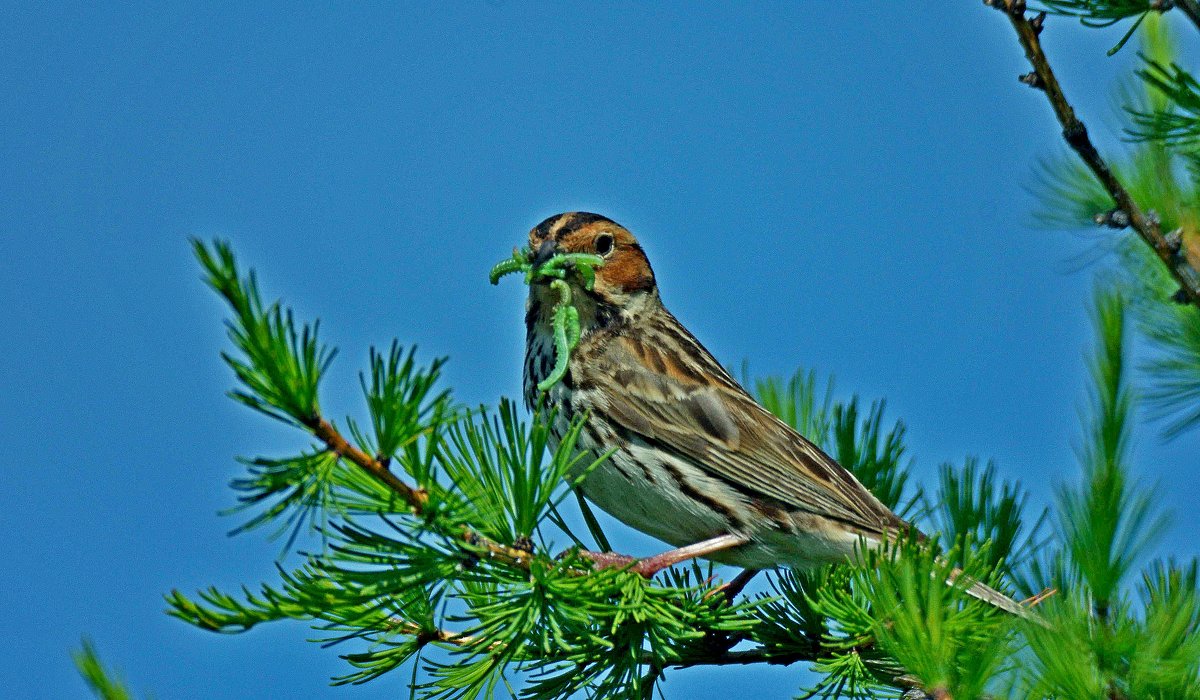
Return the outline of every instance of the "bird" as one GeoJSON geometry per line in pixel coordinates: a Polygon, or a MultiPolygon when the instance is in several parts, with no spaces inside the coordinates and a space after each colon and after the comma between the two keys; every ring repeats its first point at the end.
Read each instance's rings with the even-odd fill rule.
{"type": "MultiPolygon", "coordinates": [[[[632,232],[603,215],[570,211],[546,218],[529,232],[529,263],[535,267],[561,254],[582,253],[602,259],[588,284],[584,275],[566,275],[579,320],[579,337],[561,379],[544,392],[537,387],[555,367],[554,308],[561,296],[548,280],[532,276],[527,300],[523,392],[527,407],[550,416],[552,441],[560,441],[577,417],[584,416],[576,447],[588,453],[610,455],[584,477],[578,487],[588,500],[623,523],[676,548],[637,563],[644,576],[696,556],[752,571],[783,566],[805,569],[854,558],[862,540],[874,544],[916,529],[875,497],[853,474],[757,402],[663,304],[651,262],[632,232]]],[[[1010,597],[973,580],[966,592],[1006,611],[1021,615],[1025,609],[1010,597]]],[[[629,558],[594,552],[596,562],[614,565],[630,562],[629,558]]]]}

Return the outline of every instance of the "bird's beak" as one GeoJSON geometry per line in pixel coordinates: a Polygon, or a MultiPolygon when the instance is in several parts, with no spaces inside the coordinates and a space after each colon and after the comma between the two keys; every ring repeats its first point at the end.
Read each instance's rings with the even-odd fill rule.
{"type": "Polygon", "coordinates": [[[531,262],[536,267],[545,263],[557,253],[557,247],[556,242],[552,239],[548,239],[541,244],[535,252],[531,262]]]}

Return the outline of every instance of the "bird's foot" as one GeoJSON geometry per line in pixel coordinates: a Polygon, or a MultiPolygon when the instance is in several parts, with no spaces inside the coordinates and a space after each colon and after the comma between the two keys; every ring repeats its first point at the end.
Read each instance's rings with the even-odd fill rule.
{"type": "Polygon", "coordinates": [[[643,559],[638,559],[630,556],[608,552],[597,552],[586,550],[579,551],[578,555],[593,562],[597,568],[627,568],[648,579],[664,569],[679,563],[744,544],[749,540],[745,536],[727,534],[675,549],[643,559]]]}

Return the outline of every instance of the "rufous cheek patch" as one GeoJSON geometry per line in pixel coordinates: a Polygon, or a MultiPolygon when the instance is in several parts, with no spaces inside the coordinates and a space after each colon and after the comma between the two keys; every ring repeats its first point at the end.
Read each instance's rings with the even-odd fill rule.
{"type": "Polygon", "coordinates": [[[606,283],[615,288],[627,293],[652,289],[655,284],[653,275],[644,255],[637,250],[625,248],[616,251],[610,260],[605,263],[599,270],[599,275],[606,283]]]}

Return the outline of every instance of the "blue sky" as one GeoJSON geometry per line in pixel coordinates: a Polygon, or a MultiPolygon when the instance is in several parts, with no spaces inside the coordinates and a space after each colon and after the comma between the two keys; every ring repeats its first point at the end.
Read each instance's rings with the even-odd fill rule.
{"type": "MultiPolygon", "coordinates": [[[[424,8],[383,4],[280,12],[239,3],[149,3],[117,9],[87,4],[0,10],[0,299],[7,360],[0,365],[0,430],[8,462],[0,474],[0,523],[6,532],[0,576],[0,631],[9,641],[0,672],[11,697],[76,698],[84,692],[67,654],[86,633],[135,686],[162,698],[399,697],[408,677],[399,675],[355,689],[325,687],[345,667],[333,651],[304,643],[308,629],[284,624],[233,638],[201,633],[162,615],[164,591],[270,581],[278,545],[255,534],[228,538],[234,455],[287,454],[303,442],[223,397],[233,378],[220,361],[223,309],[201,283],[187,237],[228,237],[271,296],[283,296],[341,349],[322,402],[335,417],[359,412],[356,375],[371,344],[416,343],[425,358],[448,354],[447,378],[462,401],[487,403],[518,394],[523,335],[520,284],[487,285],[486,271],[546,215],[577,208],[604,213],[633,229],[652,258],[667,305],[724,361],[762,373],[790,373],[797,365],[836,375],[840,392],[888,398],[889,416],[906,420],[918,479],[970,453],[993,459],[1045,504],[1055,483],[1076,474],[1072,449],[1091,342],[1086,307],[1093,271],[1073,264],[1089,241],[1031,227],[1029,185],[1036,160],[1062,148],[1045,98],[1015,81],[1027,69],[1006,19],[979,3],[550,4],[495,2],[424,8]]],[[[1121,31],[1087,32],[1068,19],[1049,22],[1043,39],[1067,90],[1103,147],[1117,146],[1108,89],[1134,56],[1103,57],[1121,31]]],[[[1162,552],[1195,556],[1197,436],[1162,445],[1152,425],[1138,431],[1139,468],[1177,518],[1162,552]]],[[[694,670],[670,673],[666,697],[721,698],[735,688],[760,687],[765,698],[793,695],[805,677],[795,668],[694,670]]]]}

